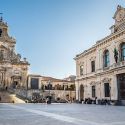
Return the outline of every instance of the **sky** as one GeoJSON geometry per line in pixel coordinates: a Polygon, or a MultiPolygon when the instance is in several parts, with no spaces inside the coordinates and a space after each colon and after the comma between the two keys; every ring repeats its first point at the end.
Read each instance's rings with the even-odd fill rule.
{"type": "Polygon", "coordinates": [[[30,64],[29,71],[30,74],[38,74],[46,76],[50,76],[58,78],[64,78],[70,75],[76,75],[76,67],[74,57],[78,54],[89,48],[93,45],[99,40],[105,37],[111,33],[109,29],[114,23],[113,16],[115,12],[118,4],[125,7],[125,0],[0,0],[0,12],[2,12],[4,21],[8,23],[9,29],[9,35],[16,38],[16,52],[21,54],[22,58],[26,57],[30,64]]]}

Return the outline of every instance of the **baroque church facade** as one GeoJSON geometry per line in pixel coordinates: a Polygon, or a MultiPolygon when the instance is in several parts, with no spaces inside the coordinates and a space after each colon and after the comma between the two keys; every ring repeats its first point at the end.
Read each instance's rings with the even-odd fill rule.
{"type": "Polygon", "coordinates": [[[118,6],[113,18],[115,20],[115,24],[110,28],[111,32],[111,34],[104,38],[96,42],[97,43],[90,48],[79,54],[74,58],[76,62],[76,83],[75,81],[76,87],[76,99],[80,101],[85,100],[83,99],[88,98],[95,99],[97,96],[97,99],[106,99],[114,101],[119,101],[125,103],[125,8],[122,7],[118,5],[118,6]]]}
{"type": "Polygon", "coordinates": [[[1,16],[0,23],[0,87],[3,88],[17,88],[21,87],[26,88],[27,86],[27,82],[28,68],[29,64],[25,57],[22,61],[21,56],[21,55],[16,53],[15,49],[16,41],[14,38],[9,36],[8,33],[8,25],[3,20],[1,16]]]}

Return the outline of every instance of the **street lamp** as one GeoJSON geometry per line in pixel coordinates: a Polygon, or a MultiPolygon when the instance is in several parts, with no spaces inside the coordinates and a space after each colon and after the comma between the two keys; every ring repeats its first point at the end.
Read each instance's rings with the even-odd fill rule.
{"type": "Polygon", "coordinates": [[[51,104],[51,98],[50,91],[51,81],[49,79],[48,84],[49,94],[47,104],[51,104]]]}
{"type": "Polygon", "coordinates": [[[111,86],[109,86],[110,98],[110,103],[111,101],[111,86]]]}
{"type": "Polygon", "coordinates": [[[48,83],[49,95],[50,97],[50,89],[51,81],[49,79],[48,83]]]}
{"type": "Polygon", "coordinates": [[[67,83],[63,83],[64,87],[64,99],[66,100],[67,99],[66,96],[66,87],[67,83]]]}

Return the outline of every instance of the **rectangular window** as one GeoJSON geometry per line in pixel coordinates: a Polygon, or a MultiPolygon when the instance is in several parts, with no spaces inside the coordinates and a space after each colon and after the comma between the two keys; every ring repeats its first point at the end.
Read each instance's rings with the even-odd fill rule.
{"type": "Polygon", "coordinates": [[[95,72],[95,61],[91,61],[91,71],[94,72],[95,72]]]}
{"type": "Polygon", "coordinates": [[[95,86],[92,86],[92,96],[93,98],[97,95],[96,94],[95,86]]]}
{"type": "Polygon", "coordinates": [[[37,78],[31,78],[31,89],[39,89],[39,79],[37,78]]]}
{"type": "Polygon", "coordinates": [[[110,88],[109,83],[104,83],[104,87],[105,97],[110,97],[110,88]]]}
{"type": "Polygon", "coordinates": [[[81,65],[80,68],[80,75],[83,75],[83,65],[81,65]]]}

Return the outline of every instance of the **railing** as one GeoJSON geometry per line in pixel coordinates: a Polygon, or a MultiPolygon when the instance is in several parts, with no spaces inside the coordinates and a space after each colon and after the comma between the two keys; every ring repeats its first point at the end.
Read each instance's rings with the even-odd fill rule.
{"type": "Polygon", "coordinates": [[[112,65],[112,68],[118,68],[124,66],[125,66],[125,61],[121,61],[123,62],[119,62],[112,65]]]}
{"type": "Polygon", "coordinates": [[[16,89],[15,94],[23,98],[27,98],[28,90],[24,89],[16,89]]]}
{"type": "Polygon", "coordinates": [[[15,89],[14,89],[10,87],[6,90],[10,93],[15,93],[15,89]]]}

